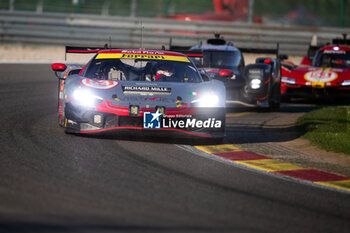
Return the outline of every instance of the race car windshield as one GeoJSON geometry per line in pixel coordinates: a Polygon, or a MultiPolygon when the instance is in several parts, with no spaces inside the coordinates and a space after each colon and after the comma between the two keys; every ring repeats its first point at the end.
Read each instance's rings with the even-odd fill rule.
{"type": "Polygon", "coordinates": [[[201,82],[202,80],[196,68],[191,63],[174,61],[153,60],[143,59],[94,59],[88,66],[85,75],[85,77],[93,79],[114,80],[141,81],[164,82],[187,82],[194,83],[201,82]]]}
{"type": "Polygon", "coordinates": [[[318,56],[316,56],[316,62],[315,66],[318,67],[324,67],[343,68],[349,68],[350,66],[350,52],[341,51],[339,52],[334,53],[330,53],[327,51],[323,52],[319,52],[318,56]]]}
{"type": "Polygon", "coordinates": [[[196,59],[195,63],[197,67],[214,68],[221,68],[232,69],[240,64],[241,60],[241,56],[240,52],[236,51],[204,51],[203,54],[203,61],[198,60],[198,62],[196,59]]]}

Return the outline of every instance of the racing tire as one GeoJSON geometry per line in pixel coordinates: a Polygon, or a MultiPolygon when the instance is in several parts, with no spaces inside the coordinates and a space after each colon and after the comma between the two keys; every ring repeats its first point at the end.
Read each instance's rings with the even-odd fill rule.
{"type": "Polygon", "coordinates": [[[271,91],[268,100],[269,109],[272,110],[276,110],[280,108],[281,97],[280,84],[281,83],[276,83],[272,85],[271,91]]]}
{"type": "Polygon", "coordinates": [[[284,102],[291,102],[291,97],[290,96],[282,95],[281,97],[281,101],[284,102]]]}
{"type": "Polygon", "coordinates": [[[280,102],[270,102],[269,105],[269,109],[272,110],[276,110],[280,108],[280,102]]]}

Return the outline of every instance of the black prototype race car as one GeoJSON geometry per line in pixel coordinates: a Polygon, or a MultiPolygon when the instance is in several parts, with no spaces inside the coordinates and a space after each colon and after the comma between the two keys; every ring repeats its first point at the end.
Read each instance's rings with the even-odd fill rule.
{"type": "Polygon", "coordinates": [[[234,103],[241,102],[256,106],[267,107],[271,109],[278,109],[280,105],[281,89],[281,63],[278,54],[278,49],[237,49],[232,43],[228,43],[216,33],[215,38],[207,40],[207,44],[200,44],[192,47],[176,46],[170,46],[170,50],[179,51],[187,50],[187,54],[192,54],[191,58],[201,72],[206,74],[210,78],[224,82],[226,89],[226,95],[227,103],[234,103]],[[242,53],[261,53],[268,54],[275,53],[277,58],[267,57],[256,58],[255,64],[246,65],[242,53]]]}

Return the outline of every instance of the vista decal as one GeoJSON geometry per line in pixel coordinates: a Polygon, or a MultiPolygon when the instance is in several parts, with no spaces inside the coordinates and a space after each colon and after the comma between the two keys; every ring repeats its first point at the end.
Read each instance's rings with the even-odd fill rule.
{"type": "Polygon", "coordinates": [[[81,80],[80,79],[80,83],[85,86],[97,89],[103,89],[103,90],[112,88],[119,85],[119,82],[110,80],[94,80],[85,78],[81,80]]]}
{"type": "Polygon", "coordinates": [[[338,74],[334,72],[330,71],[316,70],[318,71],[311,71],[306,73],[304,77],[305,77],[306,80],[313,82],[329,82],[336,79],[338,76],[338,74]]]}

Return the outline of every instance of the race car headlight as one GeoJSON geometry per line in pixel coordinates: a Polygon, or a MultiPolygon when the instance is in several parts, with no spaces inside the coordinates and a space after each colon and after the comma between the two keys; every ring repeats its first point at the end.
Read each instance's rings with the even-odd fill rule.
{"type": "Polygon", "coordinates": [[[88,107],[93,107],[99,102],[103,100],[101,97],[97,96],[86,90],[78,90],[80,89],[73,91],[73,97],[77,104],[88,107]]]}
{"type": "Polygon", "coordinates": [[[261,80],[259,79],[252,79],[250,83],[252,89],[259,89],[261,84],[261,80]]]}
{"type": "Polygon", "coordinates": [[[350,80],[344,80],[341,85],[344,86],[350,86],[350,80]]]}
{"type": "Polygon", "coordinates": [[[282,82],[290,84],[296,84],[296,79],[286,77],[282,77],[281,82],[282,82]]]}
{"type": "Polygon", "coordinates": [[[219,97],[217,95],[213,94],[206,94],[208,95],[204,95],[199,99],[192,101],[192,103],[198,103],[198,106],[201,107],[217,107],[219,102],[219,97]]]}

